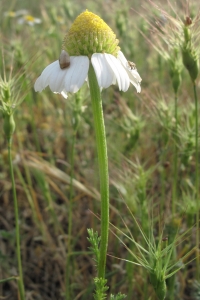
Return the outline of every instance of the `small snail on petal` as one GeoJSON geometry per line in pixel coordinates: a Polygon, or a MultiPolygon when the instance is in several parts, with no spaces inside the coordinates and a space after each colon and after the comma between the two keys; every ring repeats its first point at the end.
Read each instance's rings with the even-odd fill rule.
{"type": "Polygon", "coordinates": [[[70,57],[68,53],[64,50],[62,50],[60,55],[59,60],[60,68],[63,69],[68,68],[70,65],[70,57]]]}

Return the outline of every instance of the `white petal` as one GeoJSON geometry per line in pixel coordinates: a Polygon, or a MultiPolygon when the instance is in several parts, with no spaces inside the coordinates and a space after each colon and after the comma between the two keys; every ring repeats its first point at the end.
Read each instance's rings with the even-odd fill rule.
{"type": "Polygon", "coordinates": [[[48,76],[49,86],[52,92],[54,92],[61,93],[61,92],[64,88],[64,79],[68,70],[69,69],[61,69],[59,63],[58,59],[55,64],[53,70],[52,69],[51,73],[49,77],[48,76]]]}
{"type": "Polygon", "coordinates": [[[127,64],[127,60],[124,55],[120,50],[118,53],[118,58],[125,68],[126,68],[127,64]]]}
{"type": "Polygon", "coordinates": [[[21,10],[18,10],[15,12],[17,17],[23,15],[28,15],[28,10],[24,9],[19,9],[21,10]]]}
{"type": "Polygon", "coordinates": [[[66,100],[68,97],[68,96],[66,92],[64,91],[60,92],[62,93],[54,92],[54,94],[61,94],[66,100]]]}
{"type": "Polygon", "coordinates": [[[49,85],[49,77],[50,77],[53,72],[54,74],[54,68],[55,70],[58,63],[58,61],[56,61],[52,63],[45,68],[42,73],[38,78],[35,83],[34,87],[36,92],[38,91],[40,92],[44,89],[49,85]]]}
{"type": "Polygon", "coordinates": [[[106,59],[105,54],[100,53],[96,53],[92,55],[91,60],[97,79],[98,83],[100,88],[106,88],[108,87],[116,81],[115,78],[115,76],[106,59]]]}
{"type": "Polygon", "coordinates": [[[124,55],[120,50],[118,53],[118,58],[121,63],[126,70],[128,74],[130,81],[135,87],[138,93],[141,92],[141,88],[140,84],[142,80],[139,74],[136,69],[132,69],[130,68],[127,60],[124,55]]]}
{"type": "Polygon", "coordinates": [[[17,21],[18,25],[19,23],[20,25],[25,23],[25,22],[24,18],[19,18],[17,21]]]}
{"type": "Polygon", "coordinates": [[[67,70],[66,71],[64,79],[64,88],[66,92],[69,92],[76,93],[80,88],[83,84],[87,76],[89,67],[89,58],[86,56],[71,56],[70,59],[70,67],[63,70],[67,70]]]}
{"type": "Polygon", "coordinates": [[[58,60],[54,62],[45,68],[40,76],[36,81],[34,86],[35,90],[40,92],[44,89],[49,85],[50,88],[53,92],[58,93],[64,92],[65,93],[70,92],[74,93],[78,91],[83,84],[87,76],[89,67],[89,60],[87,56],[70,56],[70,64],[69,68],[61,69],[58,60]]]}
{"type": "Polygon", "coordinates": [[[61,94],[66,100],[68,97],[67,93],[64,91],[62,91],[61,94]]]}
{"type": "Polygon", "coordinates": [[[136,70],[127,70],[130,80],[130,81],[135,87],[138,93],[142,92],[141,91],[141,87],[140,84],[142,79],[141,78],[139,74],[136,70]]]}
{"type": "Polygon", "coordinates": [[[130,83],[129,76],[128,76],[126,71],[120,62],[117,58],[110,54],[105,54],[105,57],[116,78],[119,88],[119,90],[125,91],[124,92],[128,90],[130,83]]]}
{"type": "Polygon", "coordinates": [[[37,18],[34,18],[34,23],[36,24],[40,24],[42,22],[41,19],[37,18]]]}
{"type": "Polygon", "coordinates": [[[137,93],[140,93],[141,92],[141,88],[140,83],[138,83],[134,81],[130,80],[130,81],[135,87],[137,91],[137,93]]]}

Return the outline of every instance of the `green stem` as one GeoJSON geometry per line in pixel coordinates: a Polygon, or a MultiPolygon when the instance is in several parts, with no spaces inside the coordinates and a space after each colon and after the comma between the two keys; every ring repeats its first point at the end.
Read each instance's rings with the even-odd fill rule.
{"type": "Polygon", "coordinates": [[[196,178],[195,182],[196,192],[196,202],[197,206],[196,219],[197,224],[196,237],[197,256],[196,259],[197,276],[197,280],[199,280],[200,274],[200,269],[199,262],[200,264],[199,257],[199,244],[200,240],[199,235],[199,211],[200,207],[199,198],[199,160],[198,156],[199,152],[198,141],[198,103],[196,87],[196,83],[194,80],[193,85],[194,90],[195,106],[195,153],[196,167],[195,174],[196,178]]]}
{"type": "MultiPolygon", "coordinates": [[[[171,233],[172,231],[171,238],[172,238],[171,243],[173,243],[176,235],[177,230],[174,230],[174,221],[176,210],[175,203],[176,205],[177,197],[177,190],[178,170],[178,143],[177,139],[178,135],[178,106],[177,104],[178,100],[177,93],[175,93],[174,112],[175,123],[174,136],[174,148],[173,167],[173,178],[172,197],[172,216],[171,233]]],[[[175,292],[175,274],[168,279],[168,290],[169,298],[170,300],[174,300],[175,292]]],[[[173,260],[176,261],[177,257],[176,253],[176,249],[175,248],[172,254],[173,260]]]]}
{"type": "Polygon", "coordinates": [[[175,94],[175,100],[174,111],[175,123],[174,140],[174,155],[173,172],[173,180],[172,197],[172,217],[176,216],[175,215],[175,210],[176,212],[175,206],[177,195],[177,190],[178,166],[178,150],[177,143],[178,119],[178,113],[177,115],[178,108],[177,103],[178,97],[177,99],[177,94],[175,94]]]}
{"type": "Polygon", "coordinates": [[[8,138],[8,152],[9,160],[10,174],[12,183],[12,187],[14,204],[15,219],[16,241],[16,248],[18,265],[19,277],[18,281],[18,285],[20,296],[20,300],[25,300],[25,294],[24,289],[23,276],[21,259],[20,240],[20,233],[19,222],[18,205],[16,191],[14,176],[11,151],[12,141],[12,137],[8,138]]]}
{"type": "Polygon", "coordinates": [[[0,283],[4,283],[9,281],[16,280],[17,279],[18,281],[18,277],[15,277],[13,276],[5,279],[1,279],[0,282],[0,283]]]}
{"type": "Polygon", "coordinates": [[[101,204],[101,237],[100,252],[100,256],[98,264],[98,278],[104,278],[105,276],[106,257],[108,241],[109,223],[109,184],[108,165],[107,150],[105,130],[103,114],[101,95],[100,91],[94,70],[92,65],[90,64],[88,75],[92,105],[93,114],[94,120],[94,125],[96,137],[96,143],[98,156],[99,172],[100,182],[101,204]]]}
{"type": "Polygon", "coordinates": [[[35,122],[36,118],[35,117],[34,108],[33,99],[30,97],[28,97],[28,102],[27,100],[29,107],[31,120],[30,118],[30,121],[33,132],[33,136],[37,152],[41,152],[41,148],[38,135],[37,132],[37,127],[35,122]]]}

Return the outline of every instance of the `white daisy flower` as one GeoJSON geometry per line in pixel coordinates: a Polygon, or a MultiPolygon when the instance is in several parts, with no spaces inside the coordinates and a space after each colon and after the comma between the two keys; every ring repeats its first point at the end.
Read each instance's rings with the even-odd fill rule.
{"type": "Polygon", "coordinates": [[[33,17],[32,15],[24,15],[24,16],[20,18],[17,20],[18,24],[27,24],[31,26],[34,26],[36,24],[40,24],[42,22],[41,19],[33,17]]]}
{"type": "Polygon", "coordinates": [[[118,41],[112,31],[103,20],[91,12],[86,11],[80,15],[79,15],[71,27],[64,40],[63,45],[66,49],[61,51],[60,59],[52,63],[45,68],[40,76],[36,81],[34,87],[36,92],[40,92],[48,86],[49,86],[52,92],[56,93],[60,93],[65,97],[67,97],[67,93],[76,93],[81,87],[87,79],[88,72],[90,63],[91,63],[94,69],[98,83],[100,88],[106,88],[113,84],[117,83],[120,91],[127,91],[130,85],[130,83],[134,85],[138,93],[141,91],[140,82],[141,84],[141,78],[134,64],[128,61],[118,47],[118,41]]]}
{"type": "Polygon", "coordinates": [[[19,9],[21,10],[13,11],[8,11],[4,12],[4,16],[7,17],[13,18],[18,17],[23,15],[27,15],[28,13],[29,12],[25,9],[19,9]]]}

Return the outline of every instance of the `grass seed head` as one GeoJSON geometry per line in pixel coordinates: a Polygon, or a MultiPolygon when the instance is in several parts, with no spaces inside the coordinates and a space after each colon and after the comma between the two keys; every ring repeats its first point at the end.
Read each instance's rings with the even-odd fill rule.
{"type": "Polygon", "coordinates": [[[182,55],[183,63],[185,67],[188,71],[192,80],[193,81],[195,81],[197,79],[199,70],[199,56],[197,51],[193,43],[192,38],[192,33],[189,27],[190,25],[191,24],[187,25],[184,25],[183,29],[184,35],[184,40],[182,46],[182,55]]]}
{"type": "Polygon", "coordinates": [[[170,57],[168,61],[169,61],[169,66],[170,72],[169,72],[172,82],[172,84],[175,94],[177,94],[179,88],[182,80],[181,74],[182,70],[182,64],[180,60],[180,51],[176,48],[175,47],[171,53],[170,57]]]}

